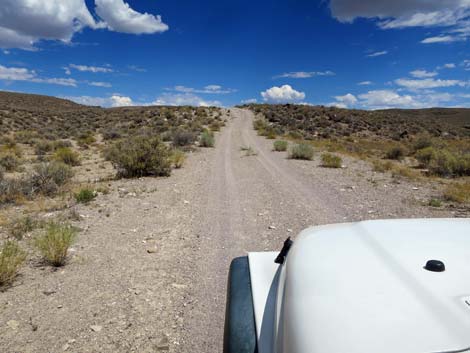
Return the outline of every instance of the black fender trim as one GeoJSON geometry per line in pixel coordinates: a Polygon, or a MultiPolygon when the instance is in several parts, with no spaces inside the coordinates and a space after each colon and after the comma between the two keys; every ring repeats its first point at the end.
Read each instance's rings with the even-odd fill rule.
{"type": "Polygon", "coordinates": [[[248,256],[235,258],[231,263],[228,280],[224,335],[224,344],[223,353],[258,353],[255,320],[252,295],[248,256]]]}

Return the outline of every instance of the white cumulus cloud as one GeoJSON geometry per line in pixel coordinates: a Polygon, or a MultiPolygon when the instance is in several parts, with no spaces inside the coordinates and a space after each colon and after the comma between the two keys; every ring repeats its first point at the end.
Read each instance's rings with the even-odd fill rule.
{"type": "Polygon", "coordinates": [[[263,97],[264,101],[276,103],[283,103],[299,101],[303,100],[306,96],[304,92],[301,92],[294,89],[289,85],[284,85],[280,87],[275,86],[265,91],[261,92],[261,96],[263,97]]]}
{"type": "Polygon", "coordinates": [[[418,103],[415,101],[411,95],[401,95],[394,91],[390,90],[373,90],[358,96],[360,100],[361,105],[367,108],[374,109],[399,108],[410,108],[417,107],[418,103]]]}
{"type": "Polygon", "coordinates": [[[348,94],[341,96],[337,96],[335,97],[336,101],[340,103],[343,106],[348,107],[352,106],[357,103],[358,100],[357,99],[353,94],[349,93],[348,94]]]}
{"type": "Polygon", "coordinates": [[[95,0],[96,6],[96,12],[105,22],[108,29],[119,32],[125,33],[136,34],[165,32],[169,29],[168,25],[162,22],[161,16],[144,13],[140,13],[132,9],[129,5],[122,0],[95,0]]]}
{"type": "Polygon", "coordinates": [[[162,22],[161,17],[146,13],[142,14],[134,10],[122,0],[96,0],[96,14],[102,18],[95,19],[87,7],[85,0],[2,0],[0,8],[0,48],[17,48],[29,50],[34,50],[36,43],[42,40],[56,40],[64,42],[70,42],[75,34],[85,28],[97,29],[102,28],[120,32],[138,34],[147,33],[159,33],[167,30],[168,26],[162,22]]]}

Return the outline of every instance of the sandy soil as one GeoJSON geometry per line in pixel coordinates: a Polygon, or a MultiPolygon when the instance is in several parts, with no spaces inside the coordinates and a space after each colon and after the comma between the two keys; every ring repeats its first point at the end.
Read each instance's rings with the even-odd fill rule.
{"type": "Polygon", "coordinates": [[[217,147],[192,153],[184,167],[165,179],[148,178],[109,182],[111,193],[101,196],[89,206],[81,206],[77,209],[82,219],[78,224],[83,230],[72,250],[69,263],[57,271],[41,266],[34,260],[24,267],[13,287],[0,294],[0,351],[5,352],[221,352],[225,301],[225,290],[228,266],[233,257],[244,255],[247,251],[278,250],[287,236],[293,236],[310,225],[380,218],[424,217],[453,217],[466,215],[465,211],[431,208],[422,204],[438,193],[431,187],[402,180],[398,182],[385,174],[376,173],[364,162],[346,158],[342,169],[320,168],[318,158],[313,162],[288,160],[285,153],[272,152],[272,142],[257,136],[252,127],[252,114],[246,110],[232,109],[230,122],[217,137],[217,147]],[[251,147],[257,155],[247,156],[241,146],[251,147]]]}

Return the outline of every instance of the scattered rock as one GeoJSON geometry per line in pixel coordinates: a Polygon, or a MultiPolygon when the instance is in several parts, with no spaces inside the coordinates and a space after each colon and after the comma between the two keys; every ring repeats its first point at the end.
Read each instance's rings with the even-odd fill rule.
{"type": "Polygon", "coordinates": [[[20,325],[18,321],[14,320],[9,320],[7,323],[8,327],[9,327],[14,330],[17,330],[19,326],[20,325]]]}
{"type": "Polygon", "coordinates": [[[91,324],[90,329],[95,332],[100,332],[102,330],[102,326],[98,325],[92,325],[91,324]]]}
{"type": "Polygon", "coordinates": [[[169,341],[167,336],[165,335],[159,342],[157,345],[157,350],[160,351],[169,351],[169,341]]]}
{"type": "Polygon", "coordinates": [[[184,200],[184,204],[189,204],[190,202],[188,200],[184,200]]]}
{"type": "Polygon", "coordinates": [[[147,248],[147,253],[152,254],[152,253],[156,253],[157,252],[157,248],[155,247],[150,247],[152,248],[147,248]]]}
{"type": "Polygon", "coordinates": [[[44,290],[43,293],[44,294],[47,296],[49,296],[56,293],[56,291],[51,289],[47,290],[44,290]]]}
{"type": "Polygon", "coordinates": [[[287,233],[288,232],[290,233],[294,231],[291,229],[287,229],[287,233]]]}
{"type": "Polygon", "coordinates": [[[275,226],[271,225],[268,227],[270,230],[274,230],[277,228],[275,226]]]}

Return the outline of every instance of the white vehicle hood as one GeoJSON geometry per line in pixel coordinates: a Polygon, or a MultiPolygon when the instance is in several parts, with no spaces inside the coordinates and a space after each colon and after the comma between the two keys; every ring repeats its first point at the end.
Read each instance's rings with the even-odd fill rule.
{"type": "Polygon", "coordinates": [[[272,263],[275,257],[274,253],[249,253],[249,260],[259,349],[259,353],[417,353],[462,352],[470,349],[470,219],[420,219],[407,220],[368,221],[351,224],[341,224],[309,228],[300,234],[289,253],[285,264],[280,268],[272,263]],[[432,259],[442,260],[447,269],[443,272],[431,272],[424,269],[426,262],[432,259]]]}

